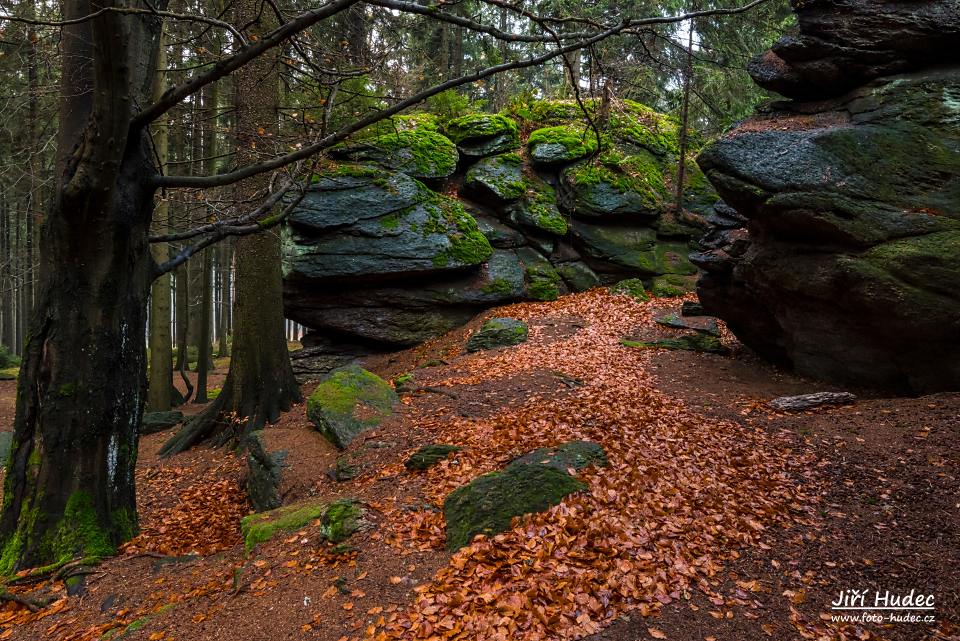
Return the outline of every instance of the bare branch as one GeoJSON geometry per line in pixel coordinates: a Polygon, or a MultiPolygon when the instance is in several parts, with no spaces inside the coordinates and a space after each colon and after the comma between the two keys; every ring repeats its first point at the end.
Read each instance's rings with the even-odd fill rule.
{"type": "Polygon", "coordinates": [[[245,40],[240,32],[227,22],[206,16],[184,14],[147,8],[125,7],[105,7],[101,9],[81,17],[67,20],[47,20],[26,18],[10,15],[0,15],[0,22],[7,21],[32,25],[61,27],[83,23],[94,19],[101,15],[108,13],[115,13],[129,15],[148,15],[178,20],[204,23],[224,29],[228,31],[241,42],[245,44],[245,40]]]}
{"type": "Polygon", "coordinates": [[[203,87],[224,77],[303,30],[356,4],[360,0],[332,0],[316,10],[307,12],[284,24],[255,42],[242,47],[234,54],[220,60],[207,72],[200,74],[181,84],[168,89],[157,102],[140,112],[131,122],[133,129],[145,126],[203,87]]]}

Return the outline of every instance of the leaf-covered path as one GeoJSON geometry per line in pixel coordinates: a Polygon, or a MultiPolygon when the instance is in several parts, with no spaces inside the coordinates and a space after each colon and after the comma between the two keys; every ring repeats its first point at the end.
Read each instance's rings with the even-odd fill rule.
{"type": "Polygon", "coordinates": [[[918,568],[915,588],[937,590],[942,635],[947,635],[960,614],[956,596],[938,584],[933,567],[960,570],[956,520],[959,395],[897,400],[871,399],[854,406],[795,416],[776,415],[762,403],[778,394],[818,390],[814,384],[779,373],[737,350],[732,357],[635,349],[620,345],[623,336],[666,337],[676,332],[654,324],[655,318],[680,306],[676,299],[640,303],[596,289],[551,303],[515,305],[489,313],[528,320],[531,339],[518,346],[472,354],[462,352],[466,337],[480,322],[419,348],[366,363],[387,378],[412,371],[417,392],[403,395],[402,411],[340,455],[310,428],[301,406],[265,432],[268,448],[289,450],[283,489],[285,502],[351,496],[365,503],[367,528],[353,537],[346,551],[321,543],[316,522],[243,553],[237,519],[248,511],[242,495],[242,461],[225,451],[200,449],[163,461],[154,455],[165,434],[144,438],[138,477],[143,534],[118,557],[100,565],[77,596],[65,598],[62,580],[40,587],[53,604],[35,614],[11,602],[0,608],[0,638],[102,639],[272,639],[573,639],[816,639],[923,638],[933,627],[891,629],[834,624],[821,618],[836,590],[888,578],[907,583],[874,534],[903,537],[904,563],[918,568]],[[443,500],[451,490],[533,449],[582,438],[602,444],[611,465],[577,473],[589,487],[548,511],[519,519],[509,532],[480,540],[452,555],[444,550],[443,500]],[[408,472],[402,465],[409,453],[425,443],[457,444],[462,450],[425,472],[408,472]],[[325,474],[339,460],[356,469],[356,479],[337,483],[325,474]],[[862,492],[868,476],[886,480],[885,490],[862,492]],[[925,509],[917,500],[932,486],[938,499],[925,509]],[[910,524],[899,514],[912,504],[917,514],[910,524]],[[930,416],[929,424],[909,429],[917,416],[930,416]],[[881,502],[862,507],[863,495],[881,502]],[[930,545],[936,558],[920,557],[930,545]]]}

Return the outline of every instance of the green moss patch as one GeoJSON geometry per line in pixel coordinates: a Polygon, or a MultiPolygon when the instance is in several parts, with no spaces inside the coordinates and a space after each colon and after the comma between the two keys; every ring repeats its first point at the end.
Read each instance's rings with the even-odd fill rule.
{"type": "Polygon", "coordinates": [[[544,510],[559,503],[566,495],[588,488],[585,484],[563,472],[549,466],[536,464],[514,463],[502,471],[486,474],[453,491],[444,501],[444,515],[446,520],[448,549],[455,550],[469,544],[473,537],[479,534],[492,535],[510,529],[513,517],[544,510]]]}
{"type": "Polygon", "coordinates": [[[332,503],[320,502],[310,502],[281,507],[271,511],[250,515],[241,520],[241,531],[248,553],[258,544],[270,540],[279,532],[287,532],[299,530],[317,519],[321,538],[332,543],[340,543],[348,538],[359,529],[362,510],[358,502],[352,499],[342,499],[332,503]]]}
{"type": "Polygon", "coordinates": [[[446,130],[447,136],[456,144],[480,138],[487,138],[504,135],[518,137],[518,126],[515,120],[506,116],[498,114],[470,114],[455,119],[447,123],[446,130]]]}
{"type": "Polygon", "coordinates": [[[429,220],[421,231],[425,234],[436,233],[446,233],[450,243],[449,247],[433,259],[434,266],[438,267],[478,265],[489,259],[493,253],[493,249],[486,237],[480,232],[476,220],[466,211],[461,203],[455,199],[431,191],[422,205],[429,215],[429,220]]]}
{"type": "Polygon", "coordinates": [[[597,151],[597,142],[595,133],[588,128],[568,125],[561,125],[538,129],[532,132],[527,141],[527,146],[530,152],[531,160],[536,164],[552,165],[572,162],[587,157],[597,151]]]}
{"type": "Polygon", "coordinates": [[[548,264],[544,263],[538,263],[526,266],[526,275],[528,283],[527,288],[527,296],[533,300],[544,301],[552,301],[557,299],[560,294],[560,287],[562,279],[555,269],[548,264]]]}
{"type": "Polygon", "coordinates": [[[471,336],[467,343],[466,348],[468,352],[473,352],[501,347],[516,345],[525,342],[528,337],[528,329],[526,323],[517,319],[502,317],[490,319],[483,324],[480,329],[471,336]]]}
{"type": "Polygon", "coordinates": [[[383,419],[391,415],[398,398],[392,386],[374,374],[355,365],[349,365],[332,371],[316,388],[307,400],[307,415],[320,433],[338,448],[343,449],[361,432],[378,426],[383,419]]]}
{"type": "Polygon", "coordinates": [[[375,161],[387,167],[418,178],[441,178],[451,175],[456,168],[459,157],[456,147],[449,139],[439,133],[422,129],[402,130],[373,137],[352,145],[333,150],[335,153],[361,160],[375,161]]]}
{"type": "Polygon", "coordinates": [[[640,279],[634,278],[620,281],[609,288],[609,291],[614,294],[619,294],[629,296],[640,302],[650,301],[650,297],[647,293],[643,283],[640,279]]]}
{"type": "Polygon", "coordinates": [[[421,447],[408,458],[404,464],[407,470],[412,470],[422,471],[427,469],[447,458],[449,454],[459,451],[461,448],[453,445],[437,444],[429,444],[421,447]]]}

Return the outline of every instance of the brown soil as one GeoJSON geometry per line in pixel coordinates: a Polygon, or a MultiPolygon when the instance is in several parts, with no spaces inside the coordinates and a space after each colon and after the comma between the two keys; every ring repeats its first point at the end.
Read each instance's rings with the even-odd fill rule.
{"type": "MultiPolygon", "coordinates": [[[[202,447],[166,460],[155,454],[170,432],[143,438],[138,466],[138,490],[143,536],[88,575],[81,595],[63,598],[63,583],[42,586],[30,596],[60,599],[35,616],[10,603],[0,608],[0,639],[98,639],[105,633],[123,639],[246,640],[302,638],[342,641],[372,637],[423,612],[427,587],[473,555],[489,554],[490,545],[477,544],[453,557],[444,550],[443,520],[435,505],[451,485],[509,460],[513,453],[547,443],[518,441],[452,459],[430,474],[408,473],[401,464],[420,444],[453,441],[462,425],[483,426],[538,402],[547,407],[574,401],[585,382],[556,364],[593,330],[572,304],[511,306],[496,313],[526,318],[531,326],[531,345],[484,354],[463,354],[462,345],[482,319],[416,349],[366,360],[364,365],[388,379],[412,371],[414,391],[403,395],[402,411],[340,453],[312,429],[301,404],[264,432],[267,449],[288,451],[282,489],[285,504],[307,499],[357,498],[366,506],[366,528],[350,540],[353,551],[336,551],[320,541],[314,525],[280,536],[245,555],[237,520],[249,511],[241,495],[245,462],[227,450],[202,447]],[[354,481],[336,482],[327,474],[341,456],[360,471],[354,481]]],[[[777,370],[756,358],[724,331],[723,342],[735,348],[729,357],[656,350],[636,357],[671,412],[681,411],[709,425],[734,425],[768,435],[769,456],[810,461],[792,480],[817,505],[816,519],[772,520],[750,544],[728,545],[713,576],[622,612],[612,610],[590,639],[616,641],[647,639],[948,639],[960,623],[960,482],[956,476],[960,459],[960,393],[904,400],[863,396],[855,405],[794,415],[775,414],[763,404],[775,396],[836,389],[777,370]],[[838,591],[849,587],[933,594],[937,624],[843,625],[823,619],[838,591]]],[[[632,313],[638,319],[628,333],[648,338],[675,336],[677,331],[653,324],[652,318],[679,309],[679,301],[658,300],[641,307],[623,297],[606,297],[611,317],[632,313]]],[[[0,382],[0,431],[11,427],[13,383],[0,382]]],[[[562,510],[520,523],[516,532],[543,531],[562,510]]],[[[409,638],[430,638],[438,630],[419,625],[409,638]]],[[[603,483],[602,473],[586,475],[594,494],[603,483]]],[[[510,603],[493,601],[490,611],[512,612],[510,603]]],[[[730,502],[749,504],[758,497],[730,495],[730,502]]],[[[464,633],[460,638],[496,638],[464,633]]],[[[512,539],[491,543],[507,547],[512,539]]]]}

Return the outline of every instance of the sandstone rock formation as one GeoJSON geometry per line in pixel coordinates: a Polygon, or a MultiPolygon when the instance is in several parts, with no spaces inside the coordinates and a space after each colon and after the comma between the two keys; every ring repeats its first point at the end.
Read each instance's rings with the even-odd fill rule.
{"type": "Polygon", "coordinates": [[[800,372],[833,381],[879,387],[907,393],[960,388],[960,59],[960,2],[868,2],[864,0],[793,1],[801,33],[785,37],[750,66],[756,82],[794,98],[742,123],[703,151],[697,161],[725,201],[708,219],[716,226],[692,261],[704,270],[697,289],[705,311],[723,318],[740,339],[768,357],[792,364],[800,372]]]}
{"type": "MultiPolygon", "coordinates": [[[[573,101],[537,101],[508,114],[474,114],[443,122],[427,113],[396,118],[331,153],[332,159],[315,177],[309,194],[283,229],[286,316],[312,328],[297,364],[305,371],[333,366],[366,349],[392,349],[413,345],[463,324],[484,308],[520,300],[551,300],[565,293],[633,277],[648,281],[665,274],[692,280],[697,269],[687,260],[692,240],[701,236],[707,225],[699,214],[709,213],[717,197],[700,171],[691,165],[687,212],[677,216],[670,212],[678,146],[678,124],[672,119],[631,101],[614,102],[600,134],[588,127],[579,106],[573,101]]],[[[587,109],[597,113],[599,105],[588,102],[587,109]]]]}

